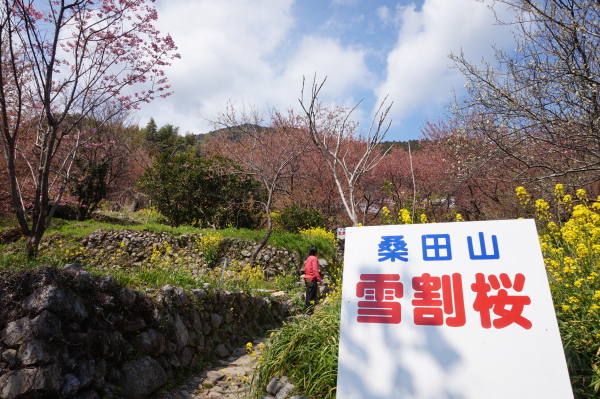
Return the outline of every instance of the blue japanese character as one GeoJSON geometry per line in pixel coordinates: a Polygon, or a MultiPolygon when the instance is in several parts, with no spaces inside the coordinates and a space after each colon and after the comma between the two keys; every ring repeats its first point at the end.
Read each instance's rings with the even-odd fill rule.
{"type": "Polygon", "coordinates": [[[451,260],[452,258],[451,248],[450,241],[450,236],[447,234],[431,234],[429,235],[422,235],[422,243],[423,259],[426,261],[451,260]]]}
{"type": "Polygon", "coordinates": [[[393,263],[397,259],[406,262],[408,261],[407,255],[408,255],[407,243],[404,240],[404,236],[381,236],[382,240],[379,244],[379,250],[378,255],[380,256],[379,261],[380,262],[390,259],[393,263]]]}
{"type": "Polygon", "coordinates": [[[489,254],[487,253],[486,248],[483,231],[478,233],[480,243],[481,255],[475,255],[472,241],[472,237],[468,236],[467,238],[469,251],[470,259],[474,260],[497,259],[500,257],[498,247],[497,239],[496,235],[492,235],[491,237],[493,248],[493,253],[489,254]]]}

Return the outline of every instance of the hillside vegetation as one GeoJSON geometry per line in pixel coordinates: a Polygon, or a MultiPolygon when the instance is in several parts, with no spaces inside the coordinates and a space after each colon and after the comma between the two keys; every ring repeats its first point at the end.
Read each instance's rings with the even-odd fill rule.
{"type": "MultiPolygon", "coordinates": [[[[353,118],[354,108],[319,101],[325,81],[302,87],[299,108],[260,109],[231,101],[214,115],[207,116],[215,129],[205,135],[180,134],[175,121],[159,127],[152,117],[144,127],[131,122],[134,109],[142,103],[171,94],[162,69],[178,56],[173,40],[153,29],[153,8],[138,9],[138,3],[106,1],[106,29],[95,30],[94,24],[66,23],[16,1],[15,12],[2,14],[1,33],[20,40],[2,42],[1,55],[0,137],[3,149],[0,167],[0,268],[17,270],[79,262],[93,275],[114,275],[122,284],[151,293],[167,284],[190,288],[204,285],[242,291],[285,289],[300,303],[302,260],[313,245],[330,264],[324,271],[333,289],[311,318],[297,317],[270,338],[260,365],[257,386],[274,376],[290,375],[303,393],[317,397],[334,397],[341,273],[333,232],[336,227],[535,218],[576,398],[600,397],[600,173],[600,6],[589,0],[558,1],[496,0],[489,7],[509,7],[496,13],[499,25],[510,25],[516,44],[514,52],[496,48],[493,62],[473,62],[463,53],[449,54],[454,66],[465,78],[464,95],[456,95],[446,118],[424,122],[419,143],[388,141],[390,108],[384,103],[365,127],[353,118]],[[65,29],[90,40],[64,40],[65,52],[53,40],[64,38],[65,29]],[[107,234],[121,241],[103,248],[91,248],[107,234]],[[115,95],[132,84],[142,89],[136,95],[115,95]],[[57,66],[86,65],[90,68],[64,68],[57,66]],[[142,88],[146,83],[155,85],[151,91],[142,88]],[[287,255],[289,262],[273,261],[287,255]],[[225,269],[224,257],[232,260],[225,269]]],[[[50,1],[47,6],[71,21],[88,21],[105,4],[86,0],[81,8],[50,1]]]]}

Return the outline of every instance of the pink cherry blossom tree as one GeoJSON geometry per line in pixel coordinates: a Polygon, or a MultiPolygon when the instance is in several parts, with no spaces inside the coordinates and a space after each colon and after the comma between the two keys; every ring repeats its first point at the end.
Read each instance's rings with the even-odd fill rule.
{"type": "Polygon", "coordinates": [[[0,133],[10,188],[12,205],[26,242],[28,256],[34,257],[40,240],[51,221],[54,211],[65,191],[78,149],[91,137],[93,132],[84,132],[82,127],[86,118],[108,120],[118,114],[134,109],[141,103],[170,95],[169,86],[163,70],[178,55],[172,38],[159,32],[154,25],[158,15],[150,0],[0,0],[0,133]],[[23,187],[16,172],[17,161],[26,163],[31,175],[28,180],[33,186],[33,200],[28,203],[22,200],[23,187]]]}
{"type": "Polygon", "coordinates": [[[384,108],[387,96],[382,102],[374,115],[370,126],[366,134],[359,134],[358,124],[350,119],[353,111],[357,108],[360,102],[351,109],[344,108],[337,106],[324,105],[319,99],[319,95],[325,83],[326,77],[319,85],[314,77],[310,94],[305,102],[304,95],[304,79],[301,95],[299,102],[305,114],[305,120],[306,128],[311,140],[331,172],[341,200],[350,220],[355,227],[359,224],[360,205],[358,195],[360,181],[364,175],[376,168],[388,152],[380,152],[379,148],[392,122],[385,122],[392,104],[384,108]]]}

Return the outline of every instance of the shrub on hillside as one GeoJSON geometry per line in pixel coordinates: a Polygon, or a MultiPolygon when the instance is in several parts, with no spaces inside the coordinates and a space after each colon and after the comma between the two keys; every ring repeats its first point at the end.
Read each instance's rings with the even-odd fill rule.
{"type": "Polygon", "coordinates": [[[255,228],[260,222],[259,202],[262,197],[261,185],[255,180],[241,174],[226,172],[232,168],[226,160],[219,158],[200,158],[184,154],[173,156],[166,153],[157,157],[154,166],[146,170],[139,183],[140,187],[152,200],[153,204],[159,212],[167,218],[170,225],[175,227],[186,224],[198,227],[208,227],[216,229],[228,227],[238,227],[255,228]]]}
{"type": "Polygon", "coordinates": [[[275,221],[277,228],[291,233],[297,233],[301,230],[319,227],[325,227],[323,215],[317,210],[311,210],[300,208],[294,205],[283,208],[278,214],[275,219],[275,221]]]}

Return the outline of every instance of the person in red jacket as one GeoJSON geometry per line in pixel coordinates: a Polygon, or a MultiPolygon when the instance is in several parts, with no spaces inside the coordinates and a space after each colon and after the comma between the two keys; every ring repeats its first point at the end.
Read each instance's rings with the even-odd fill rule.
{"type": "Polygon", "coordinates": [[[304,274],[306,289],[305,311],[310,314],[312,314],[317,299],[318,287],[318,283],[321,282],[321,278],[318,267],[319,264],[316,256],[317,252],[316,246],[309,249],[309,255],[305,262],[304,274]]]}

